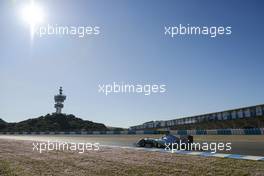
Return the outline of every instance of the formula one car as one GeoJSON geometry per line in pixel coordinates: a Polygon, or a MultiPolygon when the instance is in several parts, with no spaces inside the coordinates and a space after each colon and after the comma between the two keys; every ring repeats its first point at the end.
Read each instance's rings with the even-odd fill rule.
{"type": "Polygon", "coordinates": [[[159,148],[164,148],[174,143],[178,143],[184,144],[193,143],[193,136],[188,135],[184,136],[177,137],[169,134],[157,139],[153,138],[145,138],[141,139],[137,142],[137,146],[139,147],[143,147],[152,148],[152,147],[159,148]]]}

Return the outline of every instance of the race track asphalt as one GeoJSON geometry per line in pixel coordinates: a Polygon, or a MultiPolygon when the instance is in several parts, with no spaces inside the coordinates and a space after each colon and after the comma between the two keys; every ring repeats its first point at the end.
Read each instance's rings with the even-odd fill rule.
{"type": "MultiPolygon", "coordinates": [[[[158,138],[161,136],[159,135],[0,135],[0,138],[5,139],[23,140],[42,141],[50,141],[67,142],[71,142],[100,143],[100,145],[128,146],[134,146],[139,139],[147,137],[158,138]]],[[[199,143],[206,142],[210,144],[212,142],[231,142],[232,150],[224,152],[222,151],[218,153],[223,153],[236,154],[245,155],[264,156],[264,135],[254,136],[234,136],[236,135],[230,136],[223,135],[221,136],[217,135],[213,136],[214,135],[208,136],[194,136],[194,141],[199,143]]]]}

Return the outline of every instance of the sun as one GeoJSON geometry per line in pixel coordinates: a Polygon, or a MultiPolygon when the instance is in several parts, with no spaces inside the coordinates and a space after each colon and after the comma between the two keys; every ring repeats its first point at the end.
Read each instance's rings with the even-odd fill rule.
{"type": "Polygon", "coordinates": [[[44,14],[42,8],[34,3],[34,2],[33,0],[30,4],[24,7],[23,6],[22,13],[22,17],[26,23],[28,23],[30,25],[35,25],[43,22],[44,20],[44,14]]]}
{"type": "Polygon", "coordinates": [[[31,1],[31,3],[27,5],[25,5],[22,9],[21,14],[22,18],[27,25],[29,25],[30,29],[31,35],[33,35],[35,31],[35,27],[38,25],[39,25],[44,22],[44,13],[42,8],[33,1],[31,1]]]}

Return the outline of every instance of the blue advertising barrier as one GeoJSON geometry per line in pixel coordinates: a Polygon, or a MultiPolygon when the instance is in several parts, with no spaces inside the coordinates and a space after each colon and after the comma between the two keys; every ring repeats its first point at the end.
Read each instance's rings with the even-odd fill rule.
{"type": "Polygon", "coordinates": [[[260,135],[261,134],[261,130],[258,128],[254,128],[250,129],[244,129],[244,133],[247,135],[260,135]]]}

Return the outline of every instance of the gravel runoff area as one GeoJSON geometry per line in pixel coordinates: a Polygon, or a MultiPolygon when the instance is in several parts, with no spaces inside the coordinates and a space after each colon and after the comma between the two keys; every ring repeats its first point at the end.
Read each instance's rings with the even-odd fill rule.
{"type": "Polygon", "coordinates": [[[70,151],[56,151],[40,153],[33,151],[32,141],[15,140],[5,139],[0,139],[0,176],[31,176],[35,175],[76,176],[101,176],[132,175],[198,175],[236,175],[240,176],[245,175],[264,175],[264,161],[258,161],[238,160],[222,158],[191,156],[167,153],[139,151],[128,149],[101,147],[99,151],[89,151],[82,154],[70,151]]]}

